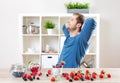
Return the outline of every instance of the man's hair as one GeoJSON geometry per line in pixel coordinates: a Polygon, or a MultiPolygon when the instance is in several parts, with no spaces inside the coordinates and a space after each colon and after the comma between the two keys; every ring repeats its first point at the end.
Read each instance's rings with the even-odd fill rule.
{"type": "Polygon", "coordinates": [[[73,15],[77,15],[77,19],[76,17],[77,23],[81,23],[80,32],[81,30],[81,28],[85,20],[85,16],[81,15],[83,14],[77,13],[73,13],[73,15]]]}

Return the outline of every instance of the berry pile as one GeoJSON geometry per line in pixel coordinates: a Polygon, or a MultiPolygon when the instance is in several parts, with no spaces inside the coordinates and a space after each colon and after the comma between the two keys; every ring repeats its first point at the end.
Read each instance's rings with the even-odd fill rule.
{"type": "Polygon", "coordinates": [[[107,74],[103,71],[105,70],[101,70],[100,74],[98,74],[95,72],[90,73],[90,71],[88,70],[84,71],[86,72],[84,73],[80,70],[76,71],[78,72],[73,72],[75,71],[68,73],[63,73],[62,75],[66,80],[70,80],[68,81],[70,82],[81,80],[82,81],[89,80],[93,81],[97,78],[101,78],[99,79],[106,78],[111,78],[111,74],[109,73],[107,74]]]}
{"type": "Polygon", "coordinates": [[[28,74],[26,73],[23,74],[22,77],[24,81],[30,80],[31,81],[36,80],[34,79],[40,80],[40,76],[42,76],[42,72],[39,72],[39,67],[38,66],[34,67],[36,66],[33,67],[29,70],[32,72],[28,74]]]}

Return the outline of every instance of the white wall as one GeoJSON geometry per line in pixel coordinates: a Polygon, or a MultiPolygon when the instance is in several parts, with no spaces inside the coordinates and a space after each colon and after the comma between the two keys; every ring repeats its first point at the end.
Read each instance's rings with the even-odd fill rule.
{"type": "MultiPolygon", "coordinates": [[[[18,15],[21,13],[49,13],[53,14],[58,13],[56,14],[62,13],[66,13],[66,9],[64,5],[64,3],[69,1],[71,0],[1,0],[0,3],[0,43],[0,68],[9,68],[13,63],[17,63],[22,61],[22,57],[20,54],[20,47],[18,35],[19,32],[18,27],[18,15]]],[[[119,43],[120,41],[120,30],[119,26],[120,22],[119,20],[120,18],[119,14],[120,16],[119,8],[120,10],[120,4],[119,6],[120,1],[118,0],[80,0],[78,1],[86,1],[91,3],[91,7],[90,12],[95,13],[100,13],[101,17],[100,30],[100,67],[120,67],[119,61],[120,57],[119,55],[120,53],[119,49],[120,49],[119,43]]],[[[76,0],[77,1],[79,0],[76,0]]]]}

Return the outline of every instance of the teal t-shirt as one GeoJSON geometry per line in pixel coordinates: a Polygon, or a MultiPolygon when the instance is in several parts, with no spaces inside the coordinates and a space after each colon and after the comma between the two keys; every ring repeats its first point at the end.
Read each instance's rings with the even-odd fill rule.
{"type": "Polygon", "coordinates": [[[73,37],[70,37],[69,31],[67,30],[65,24],[63,26],[63,31],[65,35],[66,39],[65,39],[62,51],[60,55],[60,57],[58,61],[59,64],[61,61],[65,61],[66,65],[65,63],[64,68],[76,68],[80,67],[80,63],[85,54],[87,49],[88,49],[89,45],[89,40],[91,36],[93,31],[96,27],[96,21],[92,18],[87,18],[84,23],[83,27],[80,33],[80,34],[77,35],[73,37]]]}

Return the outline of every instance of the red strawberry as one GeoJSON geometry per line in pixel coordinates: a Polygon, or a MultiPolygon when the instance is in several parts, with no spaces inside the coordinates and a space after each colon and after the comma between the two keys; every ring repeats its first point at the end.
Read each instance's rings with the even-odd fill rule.
{"type": "Polygon", "coordinates": [[[51,80],[52,82],[56,81],[55,77],[52,77],[51,80]]]}
{"type": "Polygon", "coordinates": [[[70,77],[74,77],[75,75],[74,71],[73,73],[72,71],[70,74],[70,77]]]}
{"type": "Polygon", "coordinates": [[[65,65],[65,61],[61,61],[61,64],[62,66],[65,65]]]}
{"type": "Polygon", "coordinates": [[[111,78],[111,74],[107,74],[107,77],[110,78],[111,78]]]}
{"type": "Polygon", "coordinates": [[[99,78],[103,78],[103,74],[101,74],[100,73],[99,78]]]}
{"type": "Polygon", "coordinates": [[[31,75],[27,75],[27,79],[31,79],[33,77],[31,75]]]}
{"type": "Polygon", "coordinates": [[[74,79],[75,80],[79,80],[79,77],[78,76],[74,76],[73,80],[74,79]]]}
{"type": "Polygon", "coordinates": [[[98,75],[96,74],[98,73],[94,72],[91,74],[98,75]]]}
{"type": "Polygon", "coordinates": [[[105,71],[103,70],[101,70],[101,74],[105,74],[105,71]]]}
{"type": "Polygon", "coordinates": [[[27,78],[27,74],[23,74],[22,77],[23,78],[27,78]]]}
{"type": "Polygon", "coordinates": [[[86,74],[89,74],[89,70],[86,70],[86,74]]]}
{"type": "Polygon", "coordinates": [[[69,80],[70,79],[68,75],[66,75],[65,79],[66,77],[66,80],[69,80]]]}
{"type": "Polygon", "coordinates": [[[48,70],[48,74],[51,75],[52,73],[52,71],[50,70],[48,70]]]}
{"type": "Polygon", "coordinates": [[[78,69],[77,74],[81,74],[81,70],[79,70],[78,69]]]}
{"type": "Polygon", "coordinates": [[[85,74],[85,79],[90,80],[90,75],[88,73],[86,76],[85,74]]]}
{"type": "Polygon", "coordinates": [[[94,74],[92,74],[92,78],[96,79],[96,75],[94,74]]]}
{"type": "Polygon", "coordinates": [[[39,71],[38,76],[41,76],[42,74],[42,72],[40,72],[39,71]]]}
{"type": "Polygon", "coordinates": [[[69,74],[65,73],[64,72],[63,77],[65,77],[69,74]]]}
{"type": "Polygon", "coordinates": [[[80,79],[84,77],[83,76],[82,74],[77,74],[77,75],[80,79]]]}

